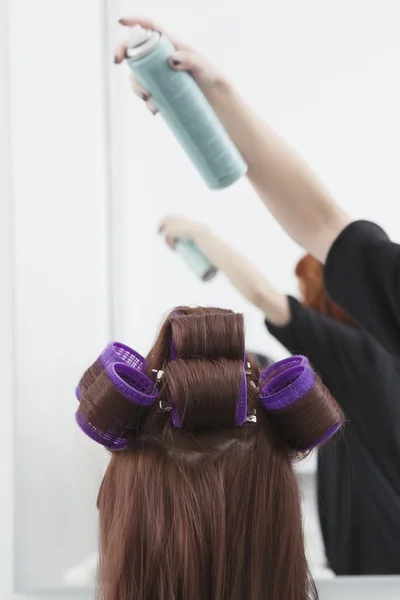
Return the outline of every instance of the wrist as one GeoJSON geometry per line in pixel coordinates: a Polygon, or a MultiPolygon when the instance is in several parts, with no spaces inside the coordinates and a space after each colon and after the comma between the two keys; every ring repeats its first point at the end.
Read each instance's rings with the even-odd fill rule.
{"type": "Polygon", "coordinates": [[[236,91],[230,80],[220,73],[206,91],[206,95],[208,99],[215,109],[216,110],[224,108],[225,106],[225,110],[228,104],[234,99],[236,95],[236,91]]]}

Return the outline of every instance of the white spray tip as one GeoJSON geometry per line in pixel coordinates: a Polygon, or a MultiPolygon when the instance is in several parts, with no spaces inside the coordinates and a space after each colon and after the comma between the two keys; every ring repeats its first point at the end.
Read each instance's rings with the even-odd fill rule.
{"type": "Polygon", "coordinates": [[[149,30],[143,28],[139,25],[134,25],[129,31],[127,38],[127,43],[128,47],[135,47],[139,46],[145,42],[150,38],[152,32],[149,30]]]}

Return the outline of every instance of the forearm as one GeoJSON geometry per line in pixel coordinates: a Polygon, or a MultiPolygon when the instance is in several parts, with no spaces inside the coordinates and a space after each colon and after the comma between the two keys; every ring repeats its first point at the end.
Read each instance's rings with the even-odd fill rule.
{"type": "Polygon", "coordinates": [[[223,272],[237,290],[248,300],[262,311],[270,322],[277,326],[283,325],[290,321],[290,312],[287,297],[275,290],[252,263],[247,260],[209,230],[205,228],[199,227],[192,233],[193,240],[200,249],[217,268],[223,272]]]}
{"type": "Polygon", "coordinates": [[[232,139],[242,154],[248,165],[248,178],[272,214],[286,232],[301,246],[324,263],[330,247],[337,236],[352,220],[339,206],[306,164],[247,104],[230,86],[221,86],[213,101],[214,106],[232,139]]]}

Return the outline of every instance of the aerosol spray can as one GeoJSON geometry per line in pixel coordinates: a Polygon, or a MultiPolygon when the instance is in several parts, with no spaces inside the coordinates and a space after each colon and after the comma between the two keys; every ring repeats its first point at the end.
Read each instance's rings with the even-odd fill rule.
{"type": "Polygon", "coordinates": [[[174,250],[181,256],[196,275],[205,282],[207,282],[214,278],[217,273],[217,270],[203,253],[198,248],[194,242],[190,240],[176,240],[174,246],[174,250]]]}
{"type": "Polygon", "coordinates": [[[161,33],[136,26],[131,29],[126,58],[140,85],[151,93],[153,102],[167,123],[205,181],[211,189],[222,189],[231,185],[246,173],[247,166],[239,152],[231,140],[216,114],[192,76],[188,72],[171,69],[168,59],[174,54],[175,49],[171,41],[161,33]]]}

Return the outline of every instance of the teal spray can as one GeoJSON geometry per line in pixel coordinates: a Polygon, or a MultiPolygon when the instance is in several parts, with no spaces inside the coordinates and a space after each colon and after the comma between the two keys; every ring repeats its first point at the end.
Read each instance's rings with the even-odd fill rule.
{"type": "Polygon", "coordinates": [[[210,189],[223,189],[233,184],[247,172],[247,166],[238,150],[229,137],[218,117],[194,79],[188,72],[175,70],[170,67],[169,58],[176,52],[172,42],[164,35],[156,31],[144,29],[137,25],[131,29],[126,54],[127,60],[139,84],[151,94],[153,102],[210,189]]]}
{"type": "Polygon", "coordinates": [[[175,241],[174,249],[184,260],[190,268],[202,281],[207,282],[214,278],[217,273],[217,270],[214,266],[208,259],[199,249],[193,241],[189,240],[179,239],[175,241]]]}

